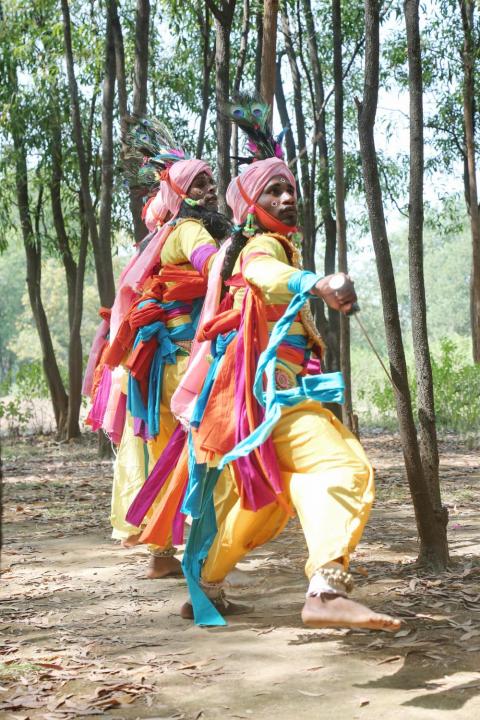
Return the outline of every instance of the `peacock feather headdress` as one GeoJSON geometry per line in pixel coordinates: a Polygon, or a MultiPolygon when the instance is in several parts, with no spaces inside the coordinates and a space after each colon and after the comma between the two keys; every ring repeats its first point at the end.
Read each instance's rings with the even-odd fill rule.
{"type": "Polygon", "coordinates": [[[239,93],[229,102],[224,105],[224,112],[247,136],[246,148],[251,153],[251,157],[235,157],[241,163],[248,163],[273,157],[284,158],[281,143],[286,132],[284,130],[279,136],[274,137],[269,123],[270,107],[258,94],[239,93]]]}
{"type": "Polygon", "coordinates": [[[166,125],[158,120],[145,117],[126,116],[127,129],[122,140],[122,170],[127,183],[131,189],[142,191],[146,195],[150,195],[157,190],[161,180],[161,173],[166,170],[178,160],[188,159],[183,149],[179,148],[166,125]]]}

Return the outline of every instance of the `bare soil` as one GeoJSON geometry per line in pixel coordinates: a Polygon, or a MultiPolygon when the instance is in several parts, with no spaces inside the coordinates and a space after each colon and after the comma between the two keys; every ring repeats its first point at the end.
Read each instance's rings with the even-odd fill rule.
{"type": "Polygon", "coordinates": [[[450,512],[449,533],[452,563],[448,572],[434,576],[417,571],[414,563],[418,548],[413,512],[407,489],[398,437],[377,433],[363,442],[377,469],[378,498],[372,517],[352,564],[357,586],[355,596],[377,609],[399,615],[405,624],[397,635],[361,631],[309,630],[301,625],[300,615],[306,584],[303,569],[306,548],[298,522],[293,522],[280,538],[256,551],[239,567],[230,595],[254,607],[250,615],[233,618],[227,628],[202,629],[182,620],[177,612],[187,595],[184,580],[143,580],[147,559],[146,549],[121,550],[109,537],[109,505],[112,463],[96,459],[96,442],[87,435],[80,444],[58,444],[48,437],[4,442],[4,542],[0,607],[3,623],[0,656],[0,717],[18,720],[88,718],[96,715],[119,719],[210,720],[240,718],[287,720],[308,719],[422,720],[426,718],[480,718],[480,456],[452,437],[441,443],[443,495],[450,512]]]}

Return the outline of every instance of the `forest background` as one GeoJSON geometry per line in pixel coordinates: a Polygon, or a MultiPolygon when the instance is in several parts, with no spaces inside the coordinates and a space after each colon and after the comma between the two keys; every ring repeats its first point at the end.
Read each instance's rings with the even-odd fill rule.
{"type": "Polygon", "coordinates": [[[446,548],[445,519],[440,499],[436,429],[459,432],[476,444],[480,417],[480,228],[476,172],[478,88],[475,82],[480,43],[478,7],[470,0],[400,1],[278,0],[133,1],[3,0],[0,4],[0,179],[1,314],[0,319],[0,413],[8,430],[19,431],[30,425],[37,398],[50,397],[59,438],[70,439],[80,436],[81,375],[98,317],[98,306],[112,306],[115,279],[145,232],[140,217],[141,199],[126,189],[120,172],[120,141],[127,111],[162,118],[188,153],[210,160],[217,173],[221,206],[242,143],[222,112],[222,105],[235,91],[256,89],[273,102],[276,131],[285,128],[286,157],[298,179],[304,267],[325,274],[349,268],[357,284],[363,324],[390,366],[393,388],[354,321],[346,321],[317,302],[313,308],[316,322],[327,343],[325,370],[342,369],[352,385],[353,403],[349,399],[343,419],[351,426],[386,425],[399,426],[410,488],[415,490],[418,530],[426,548],[446,548]],[[429,525],[438,525],[440,536],[427,538],[429,525]]]}

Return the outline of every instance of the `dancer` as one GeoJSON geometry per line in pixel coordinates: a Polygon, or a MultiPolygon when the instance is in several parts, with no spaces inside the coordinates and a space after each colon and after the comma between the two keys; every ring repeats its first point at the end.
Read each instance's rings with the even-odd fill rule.
{"type": "MultiPolygon", "coordinates": [[[[227,219],[217,212],[216,190],[210,167],[202,160],[189,160],[178,150],[163,125],[146,119],[131,119],[124,160],[130,185],[150,189],[150,198],[145,207],[144,217],[150,233],[122,275],[111,315],[109,344],[103,351],[96,374],[101,375],[89,420],[119,435],[119,422],[111,422],[113,417],[123,416],[123,428],[114,465],[111,520],[114,538],[119,539],[126,548],[137,544],[142,529],[129,523],[124,519],[128,508],[172,436],[180,429],[170,410],[170,399],[189,362],[191,346],[206,291],[208,271],[217,250],[217,242],[227,235],[229,227],[227,219]]],[[[154,544],[148,545],[151,555],[147,577],[156,578],[182,574],[170,533],[167,544],[160,549],[154,544]]],[[[172,537],[177,543],[183,541],[183,516],[179,512],[172,537]]]]}
{"type": "Polygon", "coordinates": [[[297,205],[295,178],[280,157],[279,147],[265,129],[266,108],[257,103],[252,112],[240,104],[232,114],[251,130],[250,146],[256,158],[267,149],[272,158],[254,161],[228,188],[227,197],[236,224],[221,273],[229,286],[230,304],[202,329],[203,337],[212,344],[214,361],[219,345],[227,346],[212,378],[207,378],[191,419],[190,446],[195,455],[187,495],[195,498],[184,507],[194,518],[183,562],[192,602],[183,605],[181,615],[204,625],[226,624],[223,618],[231,609],[222,588],[227,573],[251,550],[278,535],[294,512],[299,516],[308,549],[306,572],[309,582],[302,614],[303,623],[311,627],[355,627],[396,631],[399,621],[375,612],[347,597],[354,584],[348,569],[349,557],[360,540],[374,497],[373,470],[358,440],[320,402],[342,402],[343,384],[340,373],[320,374],[323,347],[305,303],[316,295],[338,310],[348,313],[357,297],[350,279],[341,273],[323,278],[300,269],[298,251],[292,239],[296,231],[297,205]],[[217,530],[212,513],[212,490],[221,470],[228,463],[233,463],[239,498],[217,530]],[[249,128],[248,113],[253,117],[249,128]]]}

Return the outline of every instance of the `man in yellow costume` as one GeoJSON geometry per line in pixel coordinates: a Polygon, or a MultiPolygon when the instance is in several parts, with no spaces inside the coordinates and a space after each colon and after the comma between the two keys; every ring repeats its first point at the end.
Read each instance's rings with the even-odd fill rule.
{"type": "Polygon", "coordinates": [[[183,563],[192,601],[182,607],[182,616],[203,625],[222,624],[230,609],[222,587],[227,574],[249,551],[280,534],[292,513],[298,515],[309,551],[305,571],[309,582],[302,614],[303,623],[311,627],[352,627],[397,631],[400,625],[399,620],[373,611],[348,597],[354,582],[348,571],[349,558],[361,537],[374,497],[373,470],[359,442],[321,402],[342,401],[343,383],[340,373],[321,374],[322,345],[305,304],[310,297],[320,297],[335,309],[348,314],[357,298],[352,283],[346,274],[323,277],[299,269],[299,253],[291,238],[297,229],[297,207],[295,179],[285,163],[278,156],[255,161],[230,184],[226,197],[236,223],[221,275],[230,287],[231,305],[210,322],[205,337],[214,344],[228,333],[235,336],[229,343],[214,381],[197,401],[196,416],[201,419],[191,430],[198,468],[205,467],[200,508],[194,519],[183,563]],[[211,492],[220,471],[228,462],[234,467],[238,498],[215,533],[211,520],[211,492]],[[210,429],[222,421],[222,441],[210,429]],[[225,404],[230,391],[230,406],[225,410],[225,404]]]}
{"type": "MultiPolygon", "coordinates": [[[[191,347],[207,288],[208,272],[218,248],[217,242],[227,235],[230,223],[217,210],[216,188],[210,167],[203,160],[186,159],[181,151],[175,149],[164,127],[147,119],[134,121],[126,141],[137,161],[139,152],[142,158],[139,174],[135,168],[135,184],[144,187],[151,178],[156,191],[145,206],[144,217],[150,234],[121,276],[118,291],[111,314],[109,343],[99,368],[102,373],[94,403],[94,416],[103,418],[101,426],[108,432],[110,422],[118,436],[118,416],[123,414],[123,430],[115,459],[111,510],[112,536],[128,548],[137,544],[142,529],[125,520],[128,509],[170,441],[181,441],[182,430],[170,410],[171,398],[189,363],[191,347]]],[[[146,577],[157,578],[181,574],[180,563],[174,556],[176,550],[174,542],[183,543],[183,516],[179,507],[167,546],[160,549],[155,544],[148,545],[151,556],[146,577]]],[[[130,151],[130,179],[135,165],[130,151]]]]}

